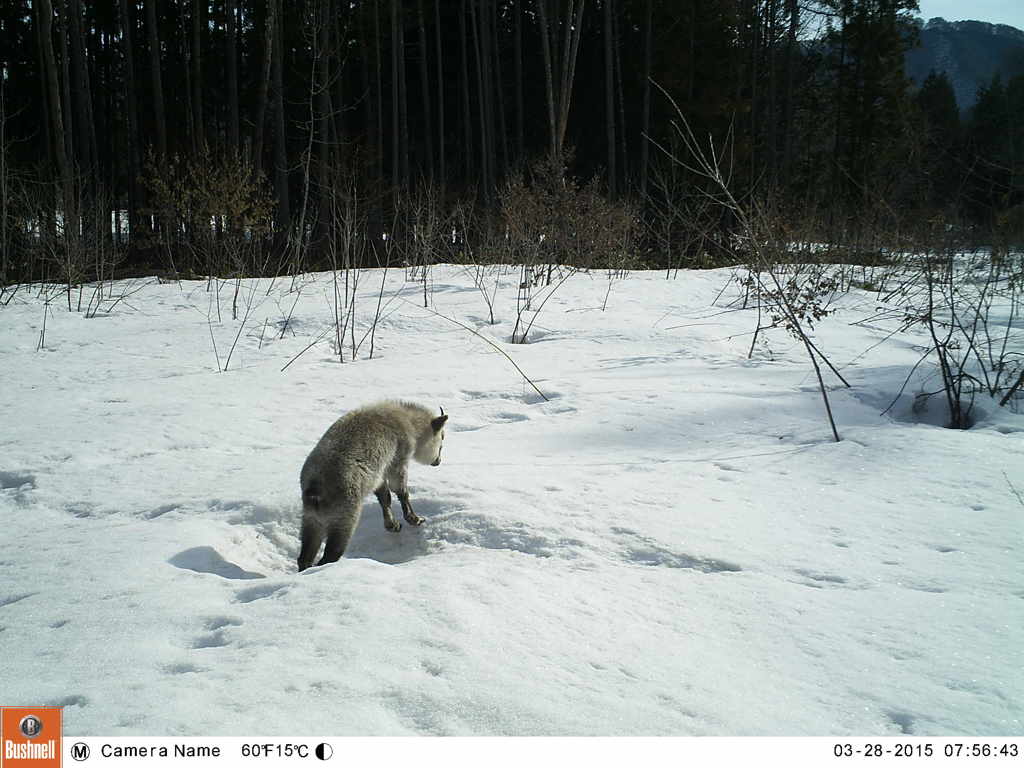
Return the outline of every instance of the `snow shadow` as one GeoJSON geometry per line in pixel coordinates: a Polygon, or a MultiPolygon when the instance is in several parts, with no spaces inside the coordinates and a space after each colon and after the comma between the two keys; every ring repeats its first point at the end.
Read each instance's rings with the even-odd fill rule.
{"type": "Polygon", "coordinates": [[[46,702],[45,706],[49,707],[62,708],[76,707],[83,708],[89,705],[89,699],[83,695],[70,695],[64,697],[46,702]]]}
{"type": "Polygon", "coordinates": [[[855,390],[847,391],[851,397],[895,422],[913,424],[924,424],[941,427],[947,427],[950,420],[948,408],[941,393],[927,397],[905,392],[897,396],[890,392],[855,390]]]}
{"type": "Polygon", "coordinates": [[[889,711],[885,713],[892,723],[900,729],[901,734],[914,735],[915,717],[909,713],[897,711],[889,711]]]}
{"type": "Polygon", "coordinates": [[[15,594],[4,597],[0,597],[0,607],[11,605],[38,594],[34,592],[29,593],[15,594]]]}
{"type": "Polygon", "coordinates": [[[653,545],[631,547],[624,551],[624,558],[632,564],[646,566],[662,566],[670,568],[690,569],[706,573],[733,572],[739,572],[743,569],[736,564],[721,560],[694,556],[683,553],[678,553],[653,545]]]}
{"type": "MultiPolygon", "coordinates": [[[[544,530],[536,530],[521,522],[503,522],[481,514],[469,512],[446,502],[412,499],[415,512],[427,520],[422,526],[412,526],[405,522],[397,534],[384,530],[380,506],[375,503],[364,503],[360,522],[345,553],[347,558],[367,558],[390,564],[401,564],[425,555],[438,552],[451,545],[481,549],[517,552],[541,558],[577,558],[582,542],[575,539],[546,535],[544,530]]],[[[397,520],[401,518],[399,510],[392,508],[397,520]]]]}
{"type": "Polygon", "coordinates": [[[576,539],[546,535],[545,530],[533,528],[521,522],[515,521],[504,522],[489,516],[462,510],[450,510],[439,515],[426,535],[430,540],[442,543],[474,547],[482,549],[511,551],[542,558],[560,557],[573,558],[578,556],[578,549],[583,543],[576,539]]]}
{"type": "Polygon", "coordinates": [[[0,470],[0,489],[27,490],[31,490],[35,488],[35,477],[30,474],[22,472],[10,472],[0,470]]]}
{"type": "MultiPolygon", "coordinates": [[[[910,373],[909,380],[906,368],[895,366],[880,366],[873,368],[865,368],[857,371],[853,380],[854,388],[838,390],[844,395],[874,411],[880,417],[896,423],[917,424],[948,428],[951,421],[950,410],[941,380],[933,370],[925,367],[910,373]]],[[[993,410],[999,410],[988,396],[982,392],[977,393],[972,403],[969,395],[965,389],[962,406],[971,408],[968,417],[969,427],[975,427],[987,421],[992,415],[993,410]]]]}
{"type": "Polygon", "coordinates": [[[209,573],[228,579],[244,580],[265,578],[264,574],[247,571],[235,564],[228,561],[211,546],[199,546],[182,551],[169,559],[168,563],[180,569],[203,573],[209,573]]]}
{"type": "MultiPolygon", "coordinates": [[[[548,403],[563,398],[563,393],[549,388],[544,379],[540,379],[535,382],[539,389],[544,393],[543,397],[524,382],[524,391],[519,393],[499,390],[490,391],[476,390],[462,390],[459,394],[462,399],[470,402],[487,401],[485,402],[504,401],[511,403],[524,403],[528,405],[534,405],[548,403]]],[[[569,410],[576,411],[574,407],[568,406],[569,410]]]]}
{"type": "Polygon", "coordinates": [[[36,479],[34,475],[26,472],[15,472],[0,470],[0,492],[5,492],[9,493],[15,502],[22,505],[28,501],[27,494],[36,489],[36,479]]]}
{"type": "Polygon", "coordinates": [[[283,584],[267,584],[250,587],[243,589],[236,593],[235,602],[240,603],[249,603],[267,598],[277,594],[285,595],[288,591],[283,584]]]}
{"type": "Polygon", "coordinates": [[[623,558],[628,564],[655,567],[660,566],[664,567],[695,570],[705,573],[740,572],[744,569],[736,563],[718,559],[692,555],[682,552],[676,552],[663,547],[652,540],[631,529],[613,526],[609,531],[616,536],[624,546],[620,550],[623,558]]]}
{"type": "Polygon", "coordinates": [[[392,512],[396,520],[402,521],[402,529],[397,533],[388,531],[384,528],[382,510],[376,501],[368,502],[363,505],[360,521],[344,554],[344,558],[366,558],[393,565],[407,562],[429,553],[429,546],[423,530],[431,525],[431,518],[446,506],[436,501],[416,499],[413,495],[411,502],[416,513],[427,519],[423,526],[413,526],[403,521],[399,504],[392,502],[392,512]]]}
{"type": "Polygon", "coordinates": [[[253,525],[278,522],[289,514],[288,509],[268,506],[246,500],[229,500],[213,499],[207,502],[207,507],[212,511],[228,512],[227,522],[234,525],[253,525]]]}

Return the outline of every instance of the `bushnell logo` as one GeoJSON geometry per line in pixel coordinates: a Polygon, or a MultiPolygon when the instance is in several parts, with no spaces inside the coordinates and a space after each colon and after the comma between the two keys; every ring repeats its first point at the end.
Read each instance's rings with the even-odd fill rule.
{"type": "Polygon", "coordinates": [[[61,764],[61,753],[62,713],[60,707],[9,708],[4,706],[0,711],[0,764],[4,768],[59,768],[61,764]]]}
{"type": "Polygon", "coordinates": [[[35,739],[42,731],[43,725],[40,719],[34,715],[28,715],[21,720],[19,724],[19,729],[24,736],[29,739],[35,739]]]}

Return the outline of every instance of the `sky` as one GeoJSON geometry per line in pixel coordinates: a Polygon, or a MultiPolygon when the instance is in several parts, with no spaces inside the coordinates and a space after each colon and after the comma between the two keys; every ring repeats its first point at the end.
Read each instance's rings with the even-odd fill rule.
{"type": "Polygon", "coordinates": [[[925,20],[939,16],[949,21],[974,20],[1005,24],[1024,30],[1024,0],[971,0],[967,3],[963,0],[919,0],[920,11],[925,20]]]}

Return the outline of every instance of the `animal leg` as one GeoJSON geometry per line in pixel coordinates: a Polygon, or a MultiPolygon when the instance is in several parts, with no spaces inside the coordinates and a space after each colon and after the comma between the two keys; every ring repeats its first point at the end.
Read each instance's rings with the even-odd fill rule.
{"type": "Polygon", "coordinates": [[[391,492],[386,482],[374,491],[382,509],[385,528],[389,531],[394,532],[400,531],[401,527],[401,523],[395,520],[391,511],[391,492]]]}
{"type": "Polygon", "coordinates": [[[324,555],[317,565],[322,565],[335,562],[340,559],[350,540],[359,517],[351,517],[351,516],[340,521],[333,521],[328,529],[324,555]]]}
{"type": "Polygon", "coordinates": [[[301,527],[301,549],[298,561],[298,568],[300,572],[311,566],[317,555],[324,536],[324,527],[319,519],[311,515],[304,515],[301,527]]]}
{"type": "Polygon", "coordinates": [[[404,518],[410,525],[419,526],[423,524],[425,520],[414,512],[410,502],[409,493],[407,488],[404,486],[396,490],[402,509],[404,518]]]}
{"type": "Polygon", "coordinates": [[[392,471],[387,480],[395,490],[400,502],[404,519],[411,525],[418,526],[423,524],[424,519],[416,514],[413,510],[410,501],[407,485],[407,475],[405,466],[392,467],[392,471]]]}

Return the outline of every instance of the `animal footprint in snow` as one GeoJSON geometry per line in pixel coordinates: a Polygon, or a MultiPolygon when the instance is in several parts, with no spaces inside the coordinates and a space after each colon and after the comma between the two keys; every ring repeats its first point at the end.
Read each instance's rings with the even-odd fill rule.
{"type": "Polygon", "coordinates": [[[236,602],[243,603],[247,603],[266,598],[278,593],[287,591],[282,583],[277,585],[262,585],[241,590],[236,593],[236,602]]]}

